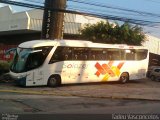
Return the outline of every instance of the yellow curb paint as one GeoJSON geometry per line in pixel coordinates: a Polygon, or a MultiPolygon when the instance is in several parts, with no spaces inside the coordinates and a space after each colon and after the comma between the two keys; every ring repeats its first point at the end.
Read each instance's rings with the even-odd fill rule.
{"type": "Polygon", "coordinates": [[[17,93],[21,93],[34,94],[42,94],[42,92],[39,92],[35,91],[37,92],[32,91],[28,91],[18,90],[0,90],[0,92],[8,92],[17,93]]]}

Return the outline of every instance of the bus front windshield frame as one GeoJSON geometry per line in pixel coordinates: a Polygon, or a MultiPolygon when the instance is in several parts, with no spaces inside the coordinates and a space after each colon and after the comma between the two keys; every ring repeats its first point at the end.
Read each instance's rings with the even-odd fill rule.
{"type": "Polygon", "coordinates": [[[46,47],[38,47],[33,49],[31,48],[19,48],[18,46],[15,57],[14,58],[13,62],[10,68],[10,70],[16,73],[26,72],[30,70],[35,69],[41,66],[44,62],[52,47],[48,46],[50,47],[46,46],[48,47],[44,46],[46,47]]]}

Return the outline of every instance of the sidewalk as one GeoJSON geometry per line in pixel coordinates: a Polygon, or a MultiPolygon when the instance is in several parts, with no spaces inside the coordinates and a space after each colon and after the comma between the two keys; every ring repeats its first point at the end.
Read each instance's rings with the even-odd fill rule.
{"type": "Polygon", "coordinates": [[[0,92],[18,93],[25,94],[40,94],[44,95],[63,96],[70,96],[85,97],[102,98],[121,99],[128,99],[147,100],[152,100],[159,101],[160,99],[160,82],[155,82],[148,79],[143,79],[145,80],[136,81],[125,84],[111,83],[100,83],[72,85],[64,85],[60,87],[54,88],[50,88],[45,86],[43,87],[33,87],[23,88],[10,83],[0,83],[0,92]]]}

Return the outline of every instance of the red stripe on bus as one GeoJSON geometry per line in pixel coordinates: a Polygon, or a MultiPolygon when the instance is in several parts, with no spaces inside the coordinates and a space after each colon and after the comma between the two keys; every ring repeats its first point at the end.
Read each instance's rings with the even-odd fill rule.
{"type": "Polygon", "coordinates": [[[95,66],[97,69],[101,74],[105,74],[106,73],[102,66],[97,62],[95,65],[95,66]]]}
{"type": "Polygon", "coordinates": [[[124,64],[124,62],[122,62],[118,64],[117,68],[120,69],[121,69],[121,68],[124,64]]]}

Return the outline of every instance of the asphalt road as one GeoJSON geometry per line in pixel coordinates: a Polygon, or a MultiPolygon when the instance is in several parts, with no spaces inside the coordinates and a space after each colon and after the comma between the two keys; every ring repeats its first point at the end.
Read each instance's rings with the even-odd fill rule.
{"type": "Polygon", "coordinates": [[[31,95],[15,94],[11,95],[3,93],[1,93],[0,96],[1,96],[0,101],[0,113],[23,113],[21,114],[28,113],[41,113],[62,114],[102,114],[123,113],[134,113],[139,114],[156,113],[160,113],[160,101],[156,101],[136,100],[132,100],[112,99],[97,98],[77,97],[73,97],[53,96],[35,95],[31,95]]]}
{"type": "Polygon", "coordinates": [[[100,114],[104,115],[109,114],[109,115],[116,114],[159,114],[160,112],[160,101],[156,101],[138,100],[133,100],[113,99],[98,98],[78,97],[66,97],[62,96],[42,95],[31,95],[12,93],[5,93],[1,92],[0,95],[0,113],[3,114],[15,114],[13,115],[22,114],[39,114],[43,115],[44,114],[48,114],[53,115],[51,114],[56,114],[67,115],[65,114],[75,115],[79,114],[84,115],[90,114],[93,115],[100,114]]]}
{"type": "Polygon", "coordinates": [[[4,83],[0,83],[0,92],[7,92],[27,94],[33,94],[38,95],[36,94],[44,95],[63,96],[73,96],[82,97],[101,98],[107,98],[126,99],[130,99],[149,100],[160,100],[160,82],[155,82],[148,79],[144,79],[142,80],[132,81],[132,82],[125,84],[120,84],[116,82],[114,82],[108,83],[110,82],[104,83],[90,83],[86,84],[62,85],[61,87],[51,88],[46,86],[36,87],[26,87],[28,88],[16,86],[15,84],[4,83]]]}
{"type": "MultiPolygon", "coordinates": [[[[153,114],[159,115],[160,111],[160,100],[159,87],[160,83],[155,82],[148,80],[138,81],[129,83],[123,85],[114,83],[104,84],[95,84],[73,85],[65,85],[59,88],[37,87],[22,88],[12,84],[0,84],[0,108],[1,118],[5,118],[7,115],[17,117],[16,115],[29,115],[24,117],[18,117],[23,119],[32,117],[35,115],[44,115],[37,119],[43,119],[49,115],[53,115],[50,117],[52,120],[55,115],[59,115],[59,117],[64,117],[62,119],[71,118],[75,115],[84,120],[82,117],[83,115],[88,120],[89,115],[93,119],[97,119],[95,115],[103,115],[101,117],[106,119],[106,115],[109,115],[109,119],[113,119],[114,114],[153,114]]],[[[157,120],[160,120],[159,116],[157,118],[157,120]]],[[[32,118],[35,120],[38,118],[32,118]]]]}

